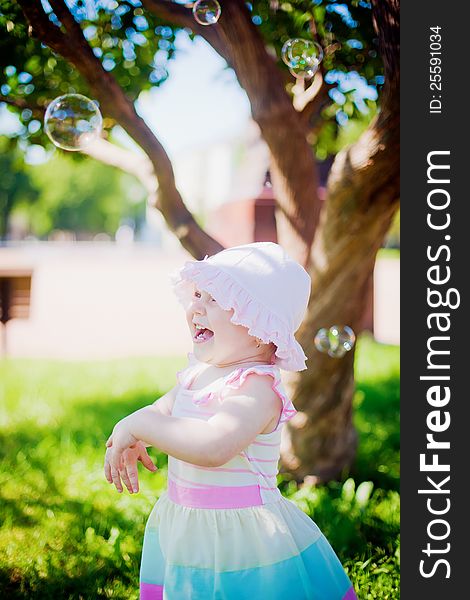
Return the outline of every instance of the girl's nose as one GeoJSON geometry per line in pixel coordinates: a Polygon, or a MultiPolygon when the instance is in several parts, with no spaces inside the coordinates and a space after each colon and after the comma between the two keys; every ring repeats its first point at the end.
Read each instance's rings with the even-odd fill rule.
{"type": "Polygon", "coordinates": [[[193,310],[201,309],[202,307],[201,301],[200,298],[194,297],[193,297],[190,303],[189,308],[193,310]]]}
{"type": "Polygon", "coordinates": [[[204,307],[202,302],[201,304],[201,299],[197,297],[193,298],[188,307],[188,313],[191,314],[197,313],[201,315],[204,311],[204,307]]]}

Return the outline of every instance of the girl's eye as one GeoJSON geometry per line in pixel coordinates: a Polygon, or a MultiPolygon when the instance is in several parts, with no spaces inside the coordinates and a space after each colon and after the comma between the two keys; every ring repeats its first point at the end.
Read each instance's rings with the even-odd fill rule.
{"type": "MultiPolygon", "coordinates": [[[[199,291],[195,291],[194,294],[195,297],[200,298],[202,297],[200,292],[199,291]]],[[[216,302],[216,300],[212,297],[210,297],[210,299],[212,302],[216,302]]]]}

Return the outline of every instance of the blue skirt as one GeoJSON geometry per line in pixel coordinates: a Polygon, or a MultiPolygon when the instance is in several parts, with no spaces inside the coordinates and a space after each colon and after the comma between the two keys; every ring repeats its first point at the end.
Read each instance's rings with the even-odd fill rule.
{"type": "Polygon", "coordinates": [[[174,503],[165,491],[156,503],[148,519],[145,531],[140,572],[140,600],[251,600],[255,598],[270,600],[357,600],[354,589],[335,552],[316,524],[291,501],[281,496],[277,502],[252,507],[221,509],[194,508],[174,503]]]}

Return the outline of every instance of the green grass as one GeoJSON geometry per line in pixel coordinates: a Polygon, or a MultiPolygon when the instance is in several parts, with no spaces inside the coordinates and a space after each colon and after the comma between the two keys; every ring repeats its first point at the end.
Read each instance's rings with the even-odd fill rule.
{"type": "MultiPolygon", "coordinates": [[[[166,486],[166,456],[152,449],[150,453],[160,468],[155,474],[140,469],[141,492],[137,495],[119,494],[105,481],[102,468],[105,442],[116,420],[154,400],[174,385],[176,371],[185,366],[185,357],[161,359],[131,359],[105,362],[75,363],[28,360],[7,360],[0,363],[0,597],[9,599],[78,600],[109,598],[137,600],[140,554],[146,519],[157,498],[166,486]]],[[[360,435],[360,445],[355,465],[340,481],[317,487],[298,487],[293,481],[281,486],[284,493],[310,515],[321,528],[340,557],[362,599],[379,598],[394,600],[399,597],[399,449],[398,348],[376,345],[366,338],[358,343],[356,366],[355,423],[360,435]]]]}
{"type": "Polygon", "coordinates": [[[400,249],[396,248],[380,248],[377,254],[378,259],[379,258],[396,259],[400,259],[400,249]]]}

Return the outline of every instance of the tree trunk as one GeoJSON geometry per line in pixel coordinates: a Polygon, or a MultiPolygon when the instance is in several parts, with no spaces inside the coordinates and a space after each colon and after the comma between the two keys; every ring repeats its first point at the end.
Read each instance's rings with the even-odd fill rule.
{"type": "Polygon", "coordinates": [[[373,270],[376,256],[398,207],[399,191],[399,52],[398,0],[375,2],[373,16],[384,58],[386,80],[381,111],[356,144],[340,152],[335,158],[328,182],[327,197],[312,251],[311,272],[313,287],[307,316],[298,333],[298,338],[309,358],[307,371],[289,374],[287,382],[294,404],[299,412],[288,424],[282,451],[283,465],[300,481],[307,475],[314,475],[320,482],[337,477],[354,462],[357,445],[357,435],[352,422],[352,403],[354,391],[354,350],[339,358],[333,358],[316,350],[314,343],[315,334],[320,328],[335,325],[349,325],[358,335],[367,301],[367,289],[373,270]]]}
{"type": "Polygon", "coordinates": [[[355,458],[357,446],[357,435],[352,422],[352,403],[354,391],[354,349],[341,358],[333,358],[318,351],[314,345],[315,334],[320,328],[335,325],[348,325],[358,334],[360,329],[367,298],[369,280],[374,267],[375,256],[388,230],[398,205],[397,197],[389,197],[384,193],[366,212],[354,211],[344,220],[344,211],[330,207],[322,217],[313,254],[313,291],[307,316],[298,335],[299,340],[309,358],[307,371],[291,374],[287,378],[293,402],[299,412],[288,425],[287,445],[283,450],[283,461],[286,468],[300,481],[307,475],[316,475],[321,482],[337,477],[345,467],[351,466],[355,458]],[[329,239],[326,233],[329,228],[331,234],[345,227],[349,229],[338,244],[334,242],[334,237],[329,239]],[[325,247],[321,254],[328,257],[326,265],[322,265],[319,246],[323,240],[325,247]]]}

